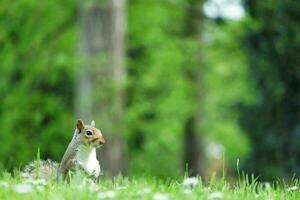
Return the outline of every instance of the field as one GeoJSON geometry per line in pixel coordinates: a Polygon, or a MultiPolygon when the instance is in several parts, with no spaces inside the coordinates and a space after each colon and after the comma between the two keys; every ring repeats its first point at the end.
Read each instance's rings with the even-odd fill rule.
{"type": "Polygon", "coordinates": [[[80,175],[73,177],[69,184],[58,184],[54,182],[46,182],[43,180],[25,180],[18,176],[13,176],[8,173],[2,173],[0,183],[0,199],[12,199],[16,200],[20,199],[51,199],[55,200],[66,199],[74,200],[81,199],[148,199],[154,200],[209,199],[250,199],[248,200],[259,199],[268,200],[283,199],[287,200],[292,199],[300,199],[300,194],[298,188],[298,181],[294,179],[293,184],[286,185],[282,182],[278,182],[273,184],[269,183],[259,183],[255,181],[247,181],[247,178],[242,181],[236,181],[236,183],[228,183],[223,180],[217,180],[213,178],[207,183],[203,183],[200,178],[182,178],[182,180],[160,180],[153,178],[128,178],[118,177],[114,179],[107,179],[96,183],[80,175]]]}

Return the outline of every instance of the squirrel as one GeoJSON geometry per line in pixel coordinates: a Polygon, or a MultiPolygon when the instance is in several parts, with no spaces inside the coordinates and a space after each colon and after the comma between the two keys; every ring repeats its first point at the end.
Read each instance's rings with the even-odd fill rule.
{"type": "Polygon", "coordinates": [[[50,160],[42,161],[35,161],[26,166],[22,175],[27,178],[37,178],[37,176],[46,180],[50,180],[55,179],[59,182],[65,180],[69,172],[74,169],[81,169],[89,175],[97,179],[99,177],[101,170],[100,165],[96,157],[96,149],[102,146],[105,142],[104,138],[100,130],[95,127],[95,123],[93,120],[90,125],[85,125],[81,119],[78,119],[74,133],[72,139],[67,148],[60,163],[60,164],[54,162],[50,160]]]}

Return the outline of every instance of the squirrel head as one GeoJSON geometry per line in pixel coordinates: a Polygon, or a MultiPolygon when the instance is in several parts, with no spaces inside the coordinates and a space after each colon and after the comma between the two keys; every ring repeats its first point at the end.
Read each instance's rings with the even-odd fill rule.
{"type": "Polygon", "coordinates": [[[92,121],[90,125],[85,125],[83,121],[80,119],[78,119],[77,122],[76,127],[78,131],[77,134],[78,134],[77,137],[79,141],[80,142],[88,146],[96,147],[97,148],[104,144],[105,142],[104,138],[100,130],[95,127],[95,123],[94,120],[92,121]]]}

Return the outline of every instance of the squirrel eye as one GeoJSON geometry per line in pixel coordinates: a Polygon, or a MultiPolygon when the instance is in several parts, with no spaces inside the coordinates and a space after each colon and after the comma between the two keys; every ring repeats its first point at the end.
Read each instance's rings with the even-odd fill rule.
{"type": "Polygon", "coordinates": [[[88,130],[87,132],[86,130],[86,134],[90,136],[91,134],[92,136],[92,131],[88,130]]]}

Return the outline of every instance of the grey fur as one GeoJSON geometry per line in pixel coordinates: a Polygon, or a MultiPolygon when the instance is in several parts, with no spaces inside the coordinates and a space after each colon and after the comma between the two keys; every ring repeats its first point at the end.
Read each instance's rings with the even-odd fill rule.
{"type": "Polygon", "coordinates": [[[59,164],[49,159],[46,160],[42,160],[38,161],[37,160],[33,161],[27,165],[25,167],[23,171],[22,175],[24,178],[33,179],[39,179],[37,178],[43,179],[47,181],[52,180],[54,180],[56,176],[56,172],[59,164]]]}

